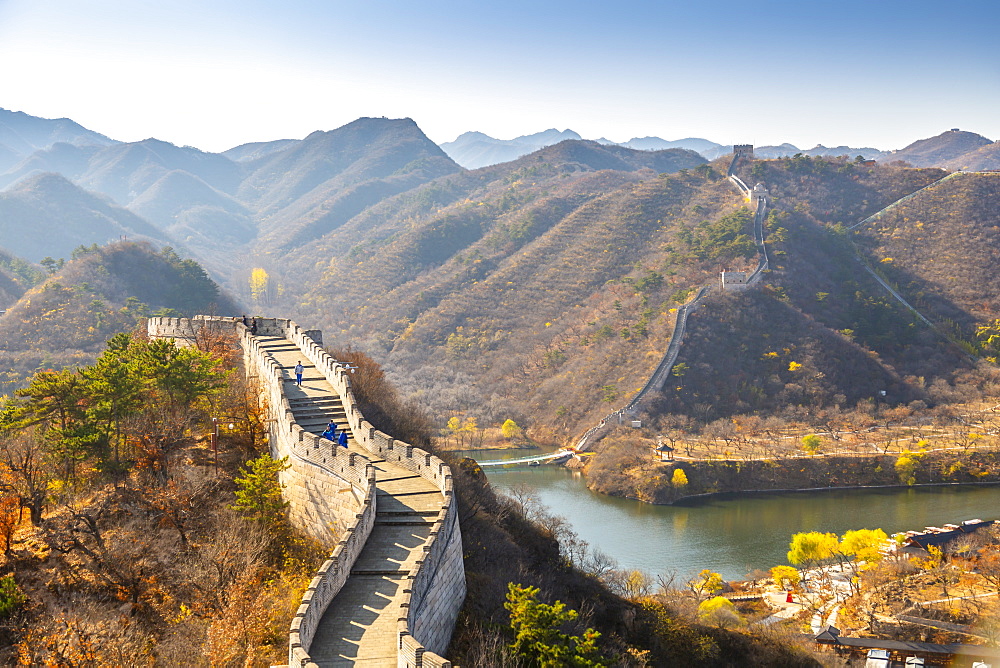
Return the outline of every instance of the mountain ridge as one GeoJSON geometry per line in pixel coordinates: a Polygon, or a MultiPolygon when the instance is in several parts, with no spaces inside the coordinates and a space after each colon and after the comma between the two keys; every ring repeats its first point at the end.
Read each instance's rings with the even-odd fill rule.
{"type": "Polygon", "coordinates": [[[0,194],[0,235],[9,251],[30,260],[37,261],[46,256],[67,258],[77,246],[117,240],[124,236],[164,243],[168,240],[155,227],[135,214],[118,206],[105,197],[86,191],[59,174],[43,173],[26,178],[0,194]],[[31,235],[23,235],[22,230],[31,230],[31,235]]]}
{"type": "MultiPolygon", "coordinates": [[[[472,169],[514,160],[545,146],[557,143],[567,138],[582,139],[579,134],[570,130],[560,131],[552,129],[503,141],[479,131],[466,131],[453,141],[439,144],[456,162],[467,168],[472,169]]],[[[708,160],[713,160],[731,152],[731,145],[721,144],[705,139],[692,137],[675,140],[667,140],[653,136],[633,138],[624,142],[614,142],[603,137],[593,141],[605,145],[613,145],[640,150],[663,150],[671,148],[681,148],[695,151],[708,160]]],[[[764,158],[789,157],[797,153],[813,156],[863,156],[866,160],[882,156],[884,152],[870,147],[858,148],[843,146],[828,148],[821,144],[811,149],[802,149],[788,143],[775,146],[755,146],[755,154],[764,158]]]]}
{"type": "Polygon", "coordinates": [[[924,167],[943,166],[948,163],[960,160],[963,156],[974,152],[994,142],[978,134],[957,129],[952,129],[935,136],[918,140],[901,149],[887,153],[879,159],[887,161],[902,160],[916,167],[924,167]]]}

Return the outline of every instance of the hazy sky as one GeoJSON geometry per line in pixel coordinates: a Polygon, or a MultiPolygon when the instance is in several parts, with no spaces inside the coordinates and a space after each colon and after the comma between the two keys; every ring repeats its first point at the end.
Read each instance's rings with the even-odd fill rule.
{"type": "Polygon", "coordinates": [[[1000,1],[972,0],[954,4],[919,0],[727,0],[591,1],[511,0],[489,3],[449,0],[356,0],[352,2],[281,0],[0,0],[0,107],[45,117],[69,117],[89,128],[128,142],[149,137],[216,151],[246,142],[301,137],[312,131],[333,129],[362,116],[412,117],[433,141],[447,142],[469,129],[505,139],[554,127],[619,141],[653,134],[668,139],[702,137],[722,143],[738,142],[894,148],[957,126],[1000,140],[1000,54],[997,35],[1000,1]]]}

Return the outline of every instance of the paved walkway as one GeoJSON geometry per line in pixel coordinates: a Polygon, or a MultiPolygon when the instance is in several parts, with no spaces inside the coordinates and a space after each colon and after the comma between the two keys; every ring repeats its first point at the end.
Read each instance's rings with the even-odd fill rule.
{"type": "MultiPolygon", "coordinates": [[[[374,528],[344,587],[331,603],[318,628],[309,651],[314,663],[323,667],[367,666],[397,666],[397,621],[406,615],[399,606],[404,578],[421,554],[432,524],[445,499],[433,484],[408,470],[375,457],[372,453],[358,446],[352,436],[348,442],[349,448],[371,460],[376,470],[376,519],[374,528]]],[[[261,347],[272,355],[284,370],[286,394],[297,422],[305,431],[321,434],[331,419],[341,428],[348,426],[339,395],[293,342],[280,337],[258,336],[261,347]],[[300,361],[305,368],[302,387],[295,386],[294,365],[300,361]]]]}

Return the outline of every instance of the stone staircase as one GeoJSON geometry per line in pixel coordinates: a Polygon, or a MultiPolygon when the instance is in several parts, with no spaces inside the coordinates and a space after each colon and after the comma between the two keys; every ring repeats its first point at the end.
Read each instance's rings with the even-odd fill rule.
{"type": "MultiPolygon", "coordinates": [[[[309,651],[312,661],[319,667],[364,666],[397,666],[399,647],[398,622],[406,617],[408,576],[424,555],[434,521],[446,501],[440,490],[425,478],[403,467],[380,458],[359,446],[352,431],[348,441],[349,450],[369,460],[375,469],[376,503],[375,525],[345,584],[329,605],[316,630],[309,651]]],[[[350,427],[339,395],[298,346],[283,337],[258,335],[260,348],[275,359],[282,369],[284,392],[296,421],[305,431],[320,435],[332,419],[341,429],[350,427]],[[300,361],[305,368],[302,387],[296,385],[293,368],[300,361]]]]}

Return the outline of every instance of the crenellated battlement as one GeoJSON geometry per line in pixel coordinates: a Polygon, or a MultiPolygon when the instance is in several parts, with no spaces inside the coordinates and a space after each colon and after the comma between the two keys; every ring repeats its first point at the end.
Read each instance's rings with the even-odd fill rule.
{"type": "Polygon", "coordinates": [[[146,329],[152,338],[171,338],[191,346],[207,327],[234,334],[241,345],[247,376],[256,376],[268,406],[270,451],[275,458],[287,457],[290,465],[281,478],[293,526],[326,544],[334,544],[333,552],[314,577],[291,624],[289,640],[289,664],[298,668],[315,664],[310,653],[321,625],[336,621],[336,597],[345,587],[377,523],[378,500],[385,492],[376,493],[377,470],[387,466],[399,467],[427,481],[440,495],[428,536],[410,569],[399,576],[400,584],[396,598],[402,612],[396,621],[395,649],[400,667],[452,666],[438,654],[446,651],[465,592],[461,539],[450,468],[436,456],[377,430],[360,413],[346,369],[321,348],[321,332],[303,329],[288,319],[257,318],[257,336],[252,335],[239,318],[199,316],[191,319],[171,318],[150,318],[146,329]],[[353,441],[362,452],[346,450],[304,429],[297,420],[286,390],[288,368],[277,362],[273,337],[281,338],[298,349],[295,353],[310,361],[340,399],[353,441]]]}

